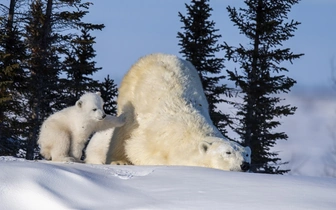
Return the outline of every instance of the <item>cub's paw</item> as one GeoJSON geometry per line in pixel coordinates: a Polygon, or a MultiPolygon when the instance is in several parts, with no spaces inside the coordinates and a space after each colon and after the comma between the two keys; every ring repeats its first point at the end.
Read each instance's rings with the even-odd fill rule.
{"type": "Polygon", "coordinates": [[[78,160],[76,158],[72,157],[58,157],[56,158],[52,158],[52,161],[58,162],[69,163],[78,162],[78,160]]]}
{"type": "Polygon", "coordinates": [[[120,127],[124,125],[126,121],[126,116],[123,112],[122,114],[118,116],[118,124],[120,127]]]}
{"type": "Polygon", "coordinates": [[[107,117],[105,119],[106,123],[107,121],[111,127],[120,127],[124,125],[126,121],[126,116],[122,114],[123,115],[121,115],[117,117],[118,116],[107,115],[107,117]]]}

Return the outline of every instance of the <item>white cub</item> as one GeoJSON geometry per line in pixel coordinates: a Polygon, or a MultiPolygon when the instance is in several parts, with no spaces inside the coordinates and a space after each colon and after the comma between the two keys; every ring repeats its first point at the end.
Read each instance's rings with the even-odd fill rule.
{"type": "Polygon", "coordinates": [[[81,96],[74,106],[69,107],[55,113],[48,117],[43,123],[41,127],[38,142],[40,148],[40,152],[43,157],[48,160],[64,162],[81,162],[82,151],[90,135],[95,132],[124,125],[126,117],[122,116],[117,117],[105,114],[103,107],[104,103],[99,92],[95,93],[87,93],[81,96]]]}
{"type": "MultiPolygon", "coordinates": [[[[130,163],[136,165],[176,165],[199,166],[236,171],[245,171],[249,169],[251,151],[249,147],[244,147],[237,143],[225,139],[212,122],[209,115],[208,105],[198,73],[192,64],[173,55],[159,54],[153,54],[144,57],[134,64],[124,77],[119,88],[118,105],[118,114],[124,113],[127,121],[123,127],[115,128],[106,158],[106,164],[121,164],[130,163]]],[[[108,135],[101,138],[110,138],[108,135]]],[[[105,152],[106,147],[100,150],[105,152]]]]}

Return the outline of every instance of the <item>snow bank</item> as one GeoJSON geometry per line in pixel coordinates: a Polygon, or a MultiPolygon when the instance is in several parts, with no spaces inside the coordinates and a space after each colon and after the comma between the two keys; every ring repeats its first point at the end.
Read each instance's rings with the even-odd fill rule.
{"type": "Polygon", "coordinates": [[[323,177],[287,176],[258,174],[222,171],[214,169],[194,167],[160,166],[123,166],[101,165],[53,163],[44,161],[30,161],[8,157],[0,157],[0,199],[1,209],[35,209],[129,209],[242,209],[305,209],[334,209],[336,205],[336,179],[323,177]]]}

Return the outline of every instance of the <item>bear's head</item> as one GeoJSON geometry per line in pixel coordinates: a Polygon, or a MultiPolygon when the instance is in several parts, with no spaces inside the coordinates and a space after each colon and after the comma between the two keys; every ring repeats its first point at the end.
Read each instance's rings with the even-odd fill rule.
{"type": "Polygon", "coordinates": [[[80,97],[80,99],[76,102],[76,106],[79,110],[80,108],[81,113],[85,114],[89,119],[94,120],[103,120],[106,116],[106,115],[103,109],[104,102],[99,91],[95,93],[86,93],[80,97]]]}
{"type": "Polygon", "coordinates": [[[251,149],[248,147],[244,147],[239,144],[235,142],[219,138],[212,137],[208,137],[204,141],[200,143],[199,148],[200,153],[201,153],[210,165],[210,167],[224,170],[233,171],[248,171],[250,167],[251,159],[251,149]]]}

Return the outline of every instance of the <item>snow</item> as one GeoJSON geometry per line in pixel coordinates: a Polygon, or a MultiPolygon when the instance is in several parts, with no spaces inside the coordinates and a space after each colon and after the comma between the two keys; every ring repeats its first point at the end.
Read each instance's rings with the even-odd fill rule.
{"type": "Polygon", "coordinates": [[[312,93],[309,95],[300,94],[296,95],[292,93],[286,96],[286,102],[297,107],[298,108],[294,115],[285,117],[280,120],[282,124],[278,129],[287,133],[289,137],[288,141],[279,141],[273,150],[280,151],[279,155],[283,161],[289,161],[289,164],[284,167],[291,169],[290,174],[297,175],[322,176],[332,176],[336,177],[336,161],[333,161],[336,155],[335,151],[336,147],[335,128],[336,124],[335,123],[336,116],[335,109],[336,100],[334,91],[324,96],[320,93],[321,96],[312,93]],[[333,165],[332,170],[328,174],[326,170],[328,165],[333,165]]]}
{"type": "Polygon", "coordinates": [[[0,160],[0,209],[30,210],[28,209],[55,209],[59,210],[66,209],[233,209],[237,210],[244,209],[270,209],[274,210],[287,209],[335,209],[336,203],[336,179],[327,177],[313,177],[298,175],[273,175],[223,171],[209,168],[174,166],[129,166],[97,165],[74,163],[59,163],[44,161],[34,161],[2,156],[0,160]]]}

